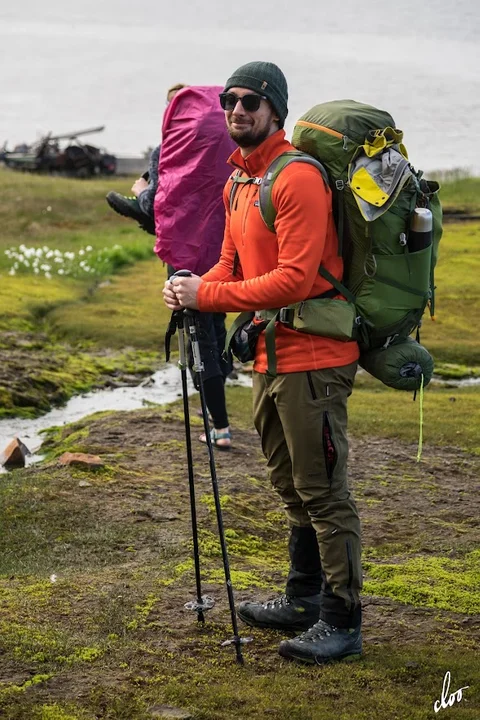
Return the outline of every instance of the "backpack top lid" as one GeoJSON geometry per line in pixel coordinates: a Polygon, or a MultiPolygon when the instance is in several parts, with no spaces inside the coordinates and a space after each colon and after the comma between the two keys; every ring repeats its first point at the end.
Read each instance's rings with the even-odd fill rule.
{"type": "Polygon", "coordinates": [[[157,239],[155,251],[163,261],[169,263],[176,269],[186,268],[197,274],[203,274],[215,264],[219,257],[224,232],[225,212],[222,195],[224,186],[231,172],[227,161],[236,146],[227,133],[224,113],[220,106],[218,95],[224,89],[219,86],[192,86],[179,90],[165,111],[162,127],[162,142],[159,163],[159,178],[154,204],[155,225],[157,239]]]}
{"type": "MultiPolygon", "coordinates": [[[[375,131],[382,130],[386,128],[395,128],[395,121],[389,113],[369,105],[352,100],[347,99],[322,103],[314,106],[308,111],[296,122],[293,133],[292,143],[295,147],[320,159],[330,173],[335,177],[339,177],[346,169],[359,147],[375,137],[375,131]]],[[[396,130],[400,143],[401,141],[401,132],[396,130]]]]}

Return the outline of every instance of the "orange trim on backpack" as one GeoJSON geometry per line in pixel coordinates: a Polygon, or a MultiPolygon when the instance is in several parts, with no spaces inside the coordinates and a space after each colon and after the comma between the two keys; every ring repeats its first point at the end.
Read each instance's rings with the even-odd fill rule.
{"type": "Polygon", "coordinates": [[[322,131],[337,137],[343,139],[344,135],[341,133],[328,127],[309,122],[300,120],[295,123],[298,125],[311,128],[322,131]]]}

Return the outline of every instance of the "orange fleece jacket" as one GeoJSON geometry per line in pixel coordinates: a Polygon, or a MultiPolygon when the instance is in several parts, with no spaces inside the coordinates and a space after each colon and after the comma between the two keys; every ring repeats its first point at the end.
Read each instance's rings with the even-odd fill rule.
{"type": "MultiPolygon", "coordinates": [[[[331,192],[327,191],[320,173],[312,166],[301,163],[292,163],[279,174],[273,186],[272,200],[277,212],[274,233],[270,232],[261,217],[258,206],[258,184],[239,184],[231,213],[229,198],[232,181],[228,180],[224,190],[226,213],[225,233],[219,262],[203,276],[197,298],[199,310],[223,312],[266,309],[280,307],[319,295],[333,287],[317,273],[321,263],[337,278],[342,278],[343,264],[337,253],[337,237],[332,215],[331,192]],[[240,256],[237,275],[232,275],[235,252],[240,256]]],[[[342,366],[358,360],[359,353],[357,342],[343,342],[328,338],[297,332],[276,323],[277,373],[285,373],[342,366]]],[[[279,130],[268,138],[245,159],[237,148],[228,161],[236,168],[240,168],[248,175],[262,177],[272,161],[283,152],[295,149],[285,138],[284,130],[279,130]]],[[[255,371],[267,373],[267,361],[263,332],[258,341],[254,366],[255,371]]]]}

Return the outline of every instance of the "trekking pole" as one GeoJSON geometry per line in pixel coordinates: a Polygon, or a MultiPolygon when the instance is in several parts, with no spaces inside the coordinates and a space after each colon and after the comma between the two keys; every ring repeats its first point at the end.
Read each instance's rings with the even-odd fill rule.
{"type": "Polygon", "coordinates": [[[187,326],[191,344],[193,359],[193,370],[198,374],[198,383],[205,434],[209,457],[210,470],[219,536],[221,547],[227,593],[229,602],[233,632],[233,638],[223,641],[222,646],[234,645],[236,652],[236,661],[243,666],[244,662],[241,645],[252,641],[251,637],[243,638],[239,635],[230,569],[222,515],[212,440],[208,420],[208,410],[206,404],[203,382],[203,363],[201,359],[197,331],[197,312],[186,308],[184,315],[185,322],[187,326]]]}
{"type": "Polygon", "coordinates": [[[187,382],[187,368],[185,335],[183,310],[173,312],[170,321],[165,338],[166,360],[170,359],[170,341],[177,328],[179,337],[179,360],[178,364],[181,371],[183,403],[186,441],[189,487],[194,560],[196,587],[196,599],[185,603],[184,608],[197,612],[197,619],[201,624],[205,622],[204,612],[211,609],[215,603],[214,599],[209,596],[202,596],[201,583],[197,520],[193,465],[192,446],[190,428],[190,419],[187,382]]]}

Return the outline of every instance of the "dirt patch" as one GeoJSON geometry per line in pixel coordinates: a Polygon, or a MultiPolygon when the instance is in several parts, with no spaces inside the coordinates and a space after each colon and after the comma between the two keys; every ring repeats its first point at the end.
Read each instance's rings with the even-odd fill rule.
{"type": "MultiPolygon", "coordinates": [[[[407,558],[441,556],[453,561],[478,545],[480,504],[479,459],[454,448],[424,447],[421,463],[416,462],[417,447],[378,439],[362,440],[351,438],[350,479],[362,521],[365,558],[380,563],[401,563],[407,558]]],[[[154,527],[158,546],[184,548],[185,559],[191,536],[184,425],[177,410],[116,414],[89,423],[89,435],[84,444],[86,451],[100,454],[107,463],[121,450],[122,457],[115,469],[114,481],[89,489],[91,502],[108,502],[109,516],[126,525],[133,524],[154,527]]],[[[227,453],[215,452],[215,459],[221,494],[228,499],[223,510],[225,527],[277,544],[268,574],[271,586],[282,586],[285,568],[287,530],[281,518],[279,502],[269,485],[257,433],[249,430],[235,430],[233,448],[227,453]]],[[[449,628],[480,638],[480,624],[460,613],[415,608],[393,600],[365,596],[365,634],[375,642],[418,642],[418,632],[430,639],[443,628],[441,635],[449,628]]],[[[203,502],[212,495],[207,449],[196,440],[202,429],[200,422],[196,419],[192,428],[193,448],[199,526],[215,535],[217,529],[211,503],[203,502]]],[[[178,592],[171,586],[172,623],[178,623],[178,609],[185,599],[185,587],[178,592]]],[[[144,538],[136,541],[136,562],[150,554],[150,534],[146,532],[144,538]]],[[[273,595],[264,588],[254,588],[237,592],[239,598],[273,595]]],[[[248,563],[237,553],[232,563],[232,569],[247,570],[248,563]]],[[[162,617],[167,626],[170,622],[168,607],[162,607],[162,617]]],[[[206,590],[222,594],[221,586],[207,585],[206,590]]],[[[268,548],[263,559],[268,563],[268,548]]]]}

